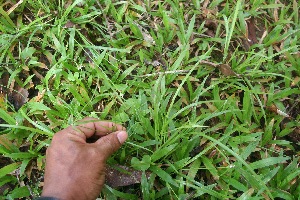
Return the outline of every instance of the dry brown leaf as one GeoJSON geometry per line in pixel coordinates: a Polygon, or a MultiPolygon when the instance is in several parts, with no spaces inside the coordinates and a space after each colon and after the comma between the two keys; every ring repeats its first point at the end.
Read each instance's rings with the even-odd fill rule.
{"type": "Polygon", "coordinates": [[[71,4],[74,2],[72,0],[68,0],[64,5],[65,10],[66,9],[71,6],[71,4]]]}
{"type": "Polygon", "coordinates": [[[23,0],[21,0],[18,2],[7,11],[7,13],[8,15],[14,11],[22,2],[23,4],[23,0]]]}
{"type": "MultiPolygon", "coordinates": [[[[275,23],[276,21],[277,23],[279,19],[278,12],[278,8],[274,8],[273,13],[275,23]]],[[[275,4],[282,4],[279,0],[275,0],[275,4]]]]}
{"type": "Polygon", "coordinates": [[[28,178],[29,179],[30,179],[32,172],[32,171],[34,167],[34,163],[33,162],[29,162],[29,163],[26,168],[25,171],[25,173],[28,178]]]}
{"type": "Polygon", "coordinates": [[[215,106],[211,103],[207,102],[205,103],[209,109],[212,113],[218,110],[216,107],[217,106],[215,106]]]}
{"type": "Polygon", "coordinates": [[[248,37],[248,39],[247,37],[250,46],[254,44],[257,44],[258,42],[256,35],[256,32],[255,21],[253,17],[252,17],[248,20],[247,21],[248,37]]]}
{"type": "Polygon", "coordinates": [[[143,17],[143,16],[138,13],[131,10],[130,13],[130,15],[137,18],[141,20],[143,17]]]}
{"type": "Polygon", "coordinates": [[[32,69],[32,71],[35,75],[35,76],[41,80],[45,79],[44,78],[41,74],[34,69],[32,69]]]}
{"type": "Polygon", "coordinates": [[[5,95],[4,93],[0,93],[0,108],[5,109],[6,108],[6,104],[5,95]]]}
{"type": "Polygon", "coordinates": [[[275,104],[271,104],[273,105],[267,107],[268,110],[272,112],[275,112],[275,114],[277,110],[277,106],[275,104]]]}
{"type": "Polygon", "coordinates": [[[237,76],[237,75],[231,68],[228,64],[221,64],[219,65],[218,66],[218,67],[223,75],[226,76],[237,76]]]}
{"type": "Polygon", "coordinates": [[[16,110],[18,110],[28,101],[28,97],[29,95],[28,90],[27,90],[23,88],[19,88],[18,90],[14,90],[13,92],[8,95],[8,99],[13,105],[16,110]]]}
{"type": "Polygon", "coordinates": [[[206,34],[211,37],[214,37],[217,29],[218,25],[216,21],[210,19],[206,19],[205,21],[205,25],[204,25],[208,30],[205,31],[206,34]]]}
{"type": "MultiPolygon", "coordinates": [[[[106,171],[106,184],[113,188],[124,186],[126,186],[136,184],[141,182],[142,172],[142,171],[135,170],[126,166],[118,165],[114,166],[116,167],[107,166],[106,171]],[[120,170],[117,169],[119,168],[120,170]]],[[[148,174],[146,171],[146,177],[149,177],[150,175],[149,171],[148,174]]]]}
{"type": "Polygon", "coordinates": [[[148,31],[138,24],[136,24],[143,36],[144,40],[143,45],[148,47],[154,45],[155,43],[155,42],[153,38],[148,31]]]}
{"type": "Polygon", "coordinates": [[[286,113],[277,108],[278,107],[274,104],[272,104],[272,105],[267,107],[268,110],[281,116],[288,118],[292,117],[290,116],[286,113]]]}
{"type": "Polygon", "coordinates": [[[7,135],[0,135],[0,144],[6,148],[8,150],[12,151],[14,150],[10,147],[12,147],[15,145],[8,139],[7,135]]]}
{"type": "Polygon", "coordinates": [[[0,80],[0,91],[3,93],[7,92],[7,85],[9,78],[9,74],[7,73],[3,73],[0,80]]]}
{"type": "Polygon", "coordinates": [[[300,77],[298,75],[297,78],[296,76],[291,84],[291,88],[292,87],[296,86],[299,82],[300,81],[300,77]]]}
{"type": "Polygon", "coordinates": [[[71,28],[75,26],[75,24],[69,20],[64,26],[64,28],[71,28]]]}
{"type": "Polygon", "coordinates": [[[203,4],[202,9],[207,9],[208,5],[210,2],[210,0],[205,0],[203,4]]]}
{"type": "Polygon", "coordinates": [[[267,105],[268,98],[267,93],[263,85],[262,84],[261,88],[262,93],[263,91],[262,98],[264,102],[264,105],[267,105]]]}
{"type": "Polygon", "coordinates": [[[45,88],[42,92],[38,92],[38,94],[35,98],[34,96],[35,99],[35,102],[40,102],[43,98],[46,91],[46,90],[45,88]]]}
{"type": "Polygon", "coordinates": [[[263,43],[263,41],[268,34],[268,32],[269,31],[265,30],[262,35],[258,43],[261,44],[263,43]]]}

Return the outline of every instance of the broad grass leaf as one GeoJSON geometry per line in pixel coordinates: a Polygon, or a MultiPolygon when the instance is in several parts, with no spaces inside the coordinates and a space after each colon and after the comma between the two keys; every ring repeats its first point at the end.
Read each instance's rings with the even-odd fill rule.
{"type": "Polygon", "coordinates": [[[300,94],[300,90],[296,88],[290,89],[292,88],[287,88],[283,90],[281,90],[275,93],[273,97],[273,101],[278,99],[279,100],[293,94],[300,94]]]}
{"type": "Polygon", "coordinates": [[[150,192],[149,190],[150,188],[147,177],[145,173],[145,172],[142,173],[141,182],[141,186],[143,197],[144,200],[148,200],[150,199],[149,195],[150,197],[150,192]]]}
{"type": "Polygon", "coordinates": [[[155,140],[148,140],[140,144],[140,146],[145,147],[156,145],[162,144],[161,143],[155,140]]]}
{"type": "Polygon", "coordinates": [[[102,190],[102,194],[103,193],[106,199],[115,200],[117,200],[117,196],[116,196],[109,190],[111,190],[113,189],[108,186],[106,185],[105,184],[102,190]]]}
{"type": "Polygon", "coordinates": [[[12,153],[10,151],[1,144],[0,147],[0,154],[7,154],[12,153]]]}
{"type": "Polygon", "coordinates": [[[239,181],[236,179],[233,178],[229,179],[225,179],[226,182],[231,185],[235,188],[239,190],[240,191],[244,192],[247,191],[248,188],[239,181]]]}
{"type": "Polygon", "coordinates": [[[28,186],[22,186],[24,187],[16,188],[11,192],[10,193],[8,196],[8,198],[15,199],[23,198],[24,197],[28,197],[30,196],[30,192],[28,188],[26,187],[28,186]]]}
{"type": "Polygon", "coordinates": [[[245,200],[250,199],[250,198],[254,192],[255,191],[254,188],[250,188],[250,189],[243,193],[238,199],[239,200],[245,200]]]}
{"type": "Polygon", "coordinates": [[[211,162],[213,161],[209,159],[205,156],[202,156],[201,159],[203,162],[203,163],[208,171],[214,176],[214,178],[218,179],[219,175],[218,176],[218,171],[215,167],[215,165],[211,162]]]}
{"type": "Polygon", "coordinates": [[[186,162],[191,158],[189,157],[187,157],[174,163],[172,163],[168,162],[170,166],[166,171],[166,172],[170,173],[168,172],[172,172],[180,170],[184,167],[186,162]]]}
{"type": "Polygon", "coordinates": [[[115,104],[116,103],[116,99],[112,99],[105,107],[101,114],[100,120],[101,119],[105,119],[106,117],[109,113],[111,109],[115,104]]]}
{"type": "Polygon", "coordinates": [[[197,173],[199,169],[201,162],[201,160],[200,159],[196,159],[191,165],[187,176],[194,180],[197,173]]]}
{"type": "Polygon", "coordinates": [[[0,127],[4,127],[11,128],[20,129],[27,130],[29,131],[38,133],[44,135],[52,136],[55,134],[48,131],[44,131],[39,129],[27,127],[28,126],[12,125],[4,124],[0,124],[0,127]]]}
{"type": "Polygon", "coordinates": [[[292,145],[292,142],[285,140],[273,140],[268,143],[270,144],[274,144],[288,147],[289,148],[292,150],[296,150],[295,149],[292,145]]]}
{"type": "Polygon", "coordinates": [[[163,181],[165,181],[170,184],[177,187],[178,185],[170,175],[166,172],[160,168],[156,166],[151,166],[149,169],[154,173],[160,177],[163,181]]]}
{"type": "Polygon", "coordinates": [[[228,19],[225,15],[223,16],[225,21],[226,33],[225,43],[224,54],[224,60],[226,59],[229,51],[228,51],[230,44],[231,39],[235,28],[237,17],[241,6],[241,2],[242,1],[238,0],[236,4],[234,5],[236,5],[232,18],[232,20],[228,19]],[[229,21],[231,21],[231,26],[229,29],[229,21]]]}
{"type": "Polygon", "coordinates": [[[5,148],[2,150],[0,150],[0,152],[3,151],[5,151],[7,153],[19,152],[19,150],[17,146],[15,146],[15,144],[9,140],[8,136],[6,135],[0,135],[0,147],[5,148]]]}
{"type": "Polygon", "coordinates": [[[235,164],[235,167],[237,170],[238,175],[242,175],[244,180],[246,181],[248,188],[253,188],[257,190],[257,191],[260,190],[264,191],[265,189],[260,186],[263,184],[265,183],[262,180],[262,179],[258,182],[257,178],[254,177],[251,172],[248,171],[243,168],[245,167],[241,167],[241,163],[240,162],[235,164]]]}
{"type": "Polygon", "coordinates": [[[113,189],[110,187],[106,185],[103,189],[104,189],[103,193],[104,191],[107,195],[107,193],[109,194],[110,192],[110,195],[107,196],[110,197],[106,199],[118,199],[115,197],[120,197],[122,199],[134,200],[138,199],[136,195],[130,194],[125,193],[117,191],[118,190],[113,189]]]}
{"type": "Polygon", "coordinates": [[[14,163],[10,164],[0,169],[0,178],[1,178],[17,169],[20,165],[19,163],[14,163]]]}
{"type": "Polygon", "coordinates": [[[151,157],[148,155],[144,155],[141,161],[138,158],[134,157],[131,159],[131,166],[136,169],[145,171],[146,170],[150,167],[151,163],[151,157]]]}
{"type": "Polygon", "coordinates": [[[29,48],[25,48],[20,54],[20,57],[24,60],[28,58],[31,58],[36,51],[36,49],[32,47],[27,47],[29,48]]]}
{"type": "Polygon", "coordinates": [[[273,197],[276,199],[292,200],[296,200],[295,199],[293,195],[286,191],[275,188],[270,188],[272,192],[273,197]]]}
{"type": "Polygon", "coordinates": [[[186,42],[188,42],[193,32],[195,23],[195,15],[193,15],[192,19],[190,21],[187,32],[186,33],[185,38],[186,42]]]}
{"type": "Polygon", "coordinates": [[[1,119],[2,119],[7,122],[7,123],[11,125],[15,125],[16,123],[15,119],[9,114],[6,112],[8,111],[6,111],[1,108],[0,109],[0,113],[1,119]]]}
{"type": "Polygon", "coordinates": [[[278,166],[272,170],[263,177],[263,181],[266,183],[268,183],[278,172],[280,168],[280,166],[278,166]]]}
{"type": "Polygon", "coordinates": [[[121,112],[119,113],[113,117],[113,121],[118,122],[116,123],[121,123],[128,122],[130,119],[128,115],[124,112],[121,112]]]}
{"type": "Polygon", "coordinates": [[[291,128],[287,127],[286,128],[282,130],[282,131],[277,134],[279,137],[283,137],[291,133],[292,133],[295,128],[291,128]]]}
{"type": "Polygon", "coordinates": [[[177,144],[178,143],[174,144],[173,144],[167,147],[160,149],[159,149],[153,153],[153,155],[151,157],[152,162],[154,162],[167,155],[168,154],[169,154],[176,148],[177,144]]]}
{"type": "MultiPolygon", "coordinates": [[[[1,177],[0,180],[0,189],[1,191],[3,185],[5,187],[6,184],[10,182],[12,183],[16,183],[17,182],[17,178],[15,176],[7,175],[8,176],[1,177]]],[[[0,199],[1,197],[1,192],[0,194],[0,199]]]]}
{"type": "Polygon", "coordinates": [[[240,10],[238,14],[239,26],[241,30],[241,31],[246,38],[248,37],[248,30],[247,32],[248,27],[245,25],[247,24],[245,18],[245,12],[244,14],[243,10],[240,10]]]}
{"type": "Polygon", "coordinates": [[[101,53],[100,55],[98,54],[95,55],[93,54],[95,58],[95,61],[94,59],[95,63],[95,64],[100,65],[107,54],[107,50],[105,48],[101,53]]]}
{"type": "MultiPolygon", "coordinates": [[[[52,39],[56,50],[61,53],[64,58],[66,55],[67,55],[65,46],[62,44],[60,42],[54,34],[50,35],[53,37],[51,37],[52,39]]],[[[63,38],[60,38],[60,40],[63,40],[63,38]]]]}
{"type": "Polygon", "coordinates": [[[35,111],[44,111],[51,110],[51,109],[42,103],[38,102],[28,102],[27,105],[30,109],[30,113],[33,113],[35,111]]]}
{"type": "Polygon", "coordinates": [[[277,164],[282,163],[290,159],[290,157],[268,157],[270,158],[266,158],[249,164],[250,167],[254,169],[257,169],[266,167],[277,164]]]}
{"type": "Polygon", "coordinates": [[[130,75],[133,70],[137,67],[139,63],[137,63],[133,65],[128,68],[119,76],[118,81],[120,81],[120,82],[129,75],[130,75]]]}
{"type": "Polygon", "coordinates": [[[299,164],[299,157],[294,157],[291,163],[284,169],[283,174],[290,174],[294,172],[299,170],[298,166],[299,164]]]}
{"type": "Polygon", "coordinates": [[[23,110],[20,110],[20,112],[25,119],[27,120],[38,129],[34,129],[29,127],[22,126],[18,126],[18,125],[14,127],[21,128],[27,130],[34,130],[34,131],[39,133],[53,135],[53,129],[52,131],[49,127],[42,123],[37,121],[37,122],[34,121],[30,119],[27,115],[23,110]]]}
{"type": "Polygon", "coordinates": [[[14,159],[29,159],[35,157],[36,157],[36,156],[30,153],[20,152],[22,153],[13,153],[5,155],[5,157],[8,157],[14,159]]]}
{"type": "Polygon", "coordinates": [[[213,197],[215,197],[219,199],[227,199],[227,195],[225,195],[221,193],[214,191],[213,189],[216,185],[217,184],[205,185],[201,182],[196,181],[191,179],[190,177],[186,176],[183,174],[180,175],[182,176],[188,180],[187,185],[191,188],[195,189],[197,192],[194,197],[198,197],[203,195],[204,194],[208,194],[213,197]],[[190,182],[192,183],[189,183],[190,182]]]}
{"type": "Polygon", "coordinates": [[[2,17],[2,20],[6,19],[5,20],[12,26],[9,28],[16,28],[16,26],[9,16],[7,12],[3,10],[2,5],[0,8],[0,14],[5,18],[3,19],[2,17]]]}
{"type": "Polygon", "coordinates": [[[259,142],[259,141],[251,143],[245,148],[246,149],[242,152],[241,157],[242,157],[246,160],[251,154],[253,152],[254,152],[259,142]]]}
{"type": "Polygon", "coordinates": [[[73,86],[75,85],[68,85],[68,88],[69,90],[77,101],[82,105],[83,105],[83,106],[87,104],[87,100],[88,99],[84,98],[84,96],[79,93],[79,90],[84,88],[80,88],[73,86]]]}
{"type": "Polygon", "coordinates": [[[135,5],[130,5],[130,7],[134,9],[143,13],[146,13],[147,12],[146,8],[140,5],[137,5],[133,4],[135,5]]]}
{"type": "Polygon", "coordinates": [[[130,23],[130,25],[129,23],[130,29],[137,38],[142,39],[143,39],[143,36],[141,31],[138,26],[139,25],[136,25],[129,17],[128,19],[130,23]]]}
{"type": "Polygon", "coordinates": [[[290,174],[283,176],[286,177],[282,182],[281,181],[280,187],[286,188],[286,187],[291,185],[291,182],[292,180],[297,178],[298,177],[299,179],[300,172],[299,168],[298,170],[290,174]]]}
{"type": "Polygon", "coordinates": [[[26,169],[28,165],[31,160],[32,159],[24,159],[24,161],[23,159],[19,170],[21,176],[22,175],[23,175],[26,170],[26,169]]]}
{"type": "Polygon", "coordinates": [[[70,58],[73,58],[74,53],[74,49],[75,33],[75,29],[72,25],[73,28],[70,28],[69,31],[69,37],[70,35],[69,39],[68,54],[70,58]]]}
{"type": "MultiPolygon", "coordinates": [[[[174,70],[174,71],[179,69],[181,63],[186,55],[186,54],[188,51],[190,47],[187,45],[185,48],[184,46],[182,51],[175,62],[174,63],[170,68],[170,70],[174,70]]],[[[170,84],[175,78],[177,75],[175,74],[173,75],[169,75],[166,80],[166,84],[170,84]]]]}
{"type": "Polygon", "coordinates": [[[268,143],[268,142],[272,140],[273,134],[273,128],[275,119],[273,118],[267,126],[265,130],[265,133],[263,134],[262,145],[264,145],[268,143]]]}
{"type": "Polygon", "coordinates": [[[85,0],[75,0],[71,5],[67,7],[67,8],[63,14],[62,19],[66,18],[76,5],[83,2],[85,0]]]}
{"type": "Polygon", "coordinates": [[[263,183],[262,179],[255,173],[253,167],[251,166],[239,155],[233,151],[228,147],[222,143],[222,142],[211,137],[202,133],[197,133],[201,136],[210,140],[215,144],[217,144],[221,147],[226,151],[234,156],[240,164],[243,164],[247,169],[247,171],[246,171],[241,168],[239,169],[244,176],[247,176],[247,180],[251,181],[251,185],[266,191],[269,194],[267,195],[271,195],[270,191],[267,186],[263,183]]]}
{"type": "Polygon", "coordinates": [[[164,199],[167,197],[163,198],[165,196],[169,197],[168,192],[169,194],[169,191],[167,187],[163,187],[165,188],[159,189],[161,190],[157,192],[154,199],[164,199]]]}

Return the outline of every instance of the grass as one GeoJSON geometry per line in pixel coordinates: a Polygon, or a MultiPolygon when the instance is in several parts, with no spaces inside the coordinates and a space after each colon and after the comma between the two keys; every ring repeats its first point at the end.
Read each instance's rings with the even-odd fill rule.
{"type": "Polygon", "coordinates": [[[0,140],[0,188],[3,192],[1,198],[11,199],[22,198],[31,199],[41,194],[45,151],[54,133],[87,116],[114,121],[126,125],[130,139],[108,162],[110,166],[123,165],[143,172],[141,182],[137,184],[114,188],[106,185],[100,197],[110,199],[298,199],[300,195],[299,170],[300,69],[299,48],[300,28],[298,11],[300,4],[296,1],[229,0],[153,1],[114,1],[108,0],[44,1],[40,0],[14,1],[0,1],[0,68],[2,92],[0,98],[1,129],[0,140]]]}

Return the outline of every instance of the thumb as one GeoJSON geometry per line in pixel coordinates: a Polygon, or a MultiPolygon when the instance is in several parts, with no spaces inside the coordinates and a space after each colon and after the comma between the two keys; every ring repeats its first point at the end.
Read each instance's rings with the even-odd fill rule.
{"type": "Polygon", "coordinates": [[[107,135],[98,139],[95,143],[103,156],[105,160],[120,148],[123,143],[125,142],[128,137],[128,134],[124,131],[119,131],[107,135]]]}

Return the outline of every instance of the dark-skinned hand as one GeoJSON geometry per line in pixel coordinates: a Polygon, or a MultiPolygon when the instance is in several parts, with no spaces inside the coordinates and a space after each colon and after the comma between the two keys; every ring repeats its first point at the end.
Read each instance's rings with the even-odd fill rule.
{"type": "Polygon", "coordinates": [[[98,197],[105,182],[105,169],[106,161],[114,152],[118,150],[128,137],[124,127],[120,125],[105,121],[100,121],[94,118],[85,118],[76,126],[71,126],[56,133],[46,153],[46,164],[43,190],[42,197],[54,197],[63,200],[70,200],[74,199],[79,200],[93,200],[98,197]],[[90,138],[96,138],[96,142],[90,143],[86,141],[90,138]]]}

